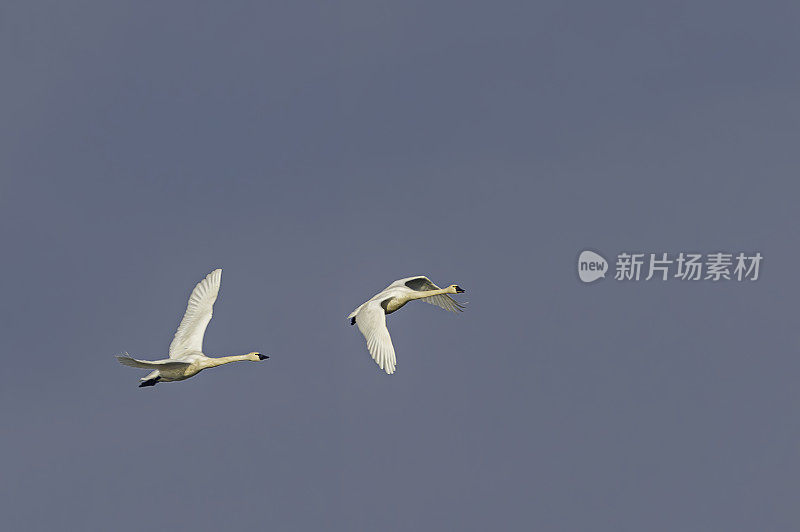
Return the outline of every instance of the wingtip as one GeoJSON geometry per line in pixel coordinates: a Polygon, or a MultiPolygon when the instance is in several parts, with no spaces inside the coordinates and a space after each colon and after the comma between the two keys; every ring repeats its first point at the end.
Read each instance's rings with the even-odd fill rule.
{"type": "Polygon", "coordinates": [[[120,364],[125,366],[132,367],[137,367],[135,364],[135,359],[126,353],[127,354],[121,355],[115,355],[115,357],[120,364]]]}

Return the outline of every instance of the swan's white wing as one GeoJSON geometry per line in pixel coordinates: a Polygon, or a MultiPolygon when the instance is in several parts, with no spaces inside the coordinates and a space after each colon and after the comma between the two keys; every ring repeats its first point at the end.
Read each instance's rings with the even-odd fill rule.
{"type": "Polygon", "coordinates": [[[394,373],[396,365],[395,351],[387,328],[385,314],[383,309],[378,301],[370,301],[359,310],[355,317],[357,326],[366,340],[368,349],[372,357],[380,367],[388,374],[394,373]]]}
{"type": "Polygon", "coordinates": [[[184,369],[191,364],[188,362],[182,362],[170,360],[150,361],[146,361],[135,359],[127,355],[118,355],[117,358],[120,363],[127,366],[144,369],[160,369],[164,370],[171,369],[184,369]]]}
{"type": "Polygon", "coordinates": [[[456,301],[448,295],[444,294],[423,298],[420,300],[440,307],[451,312],[463,312],[464,306],[456,301]]]}
{"type": "Polygon", "coordinates": [[[399,279],[390,284],[388,288],[399,287],[410,288],[416,290],[429,290],[438,288],[426,276],[420,275],[399,279]]]}
{"type": "Polygon", "coordinates": [[[400,285],[416,291],[422,291],[437,290],[441,288],[434,284],[430,279],[425,276],[415,276],[397,281],[392,285],[400,285]]]}
{"type": "Polygon", "coordinates": [[[202,343],[205,330],[212,317],[213,305],[217,298],[221,281],[221,269],[216,269],[196,285],[189,299],[186,311],[170,346],[169,357],[173,359],[178,358],[188,352],[202,352],[202,343]]]}
{"type": "MultiPolygon", "coordinates": [[[[439,307],[451,312],[462,312],[465,307],[449,296],[445,294],[422,298],[421,300],[439,307]]],[[[439,290],[441,288],[424,276],[418,276],[394,282],[411,289],[417,291],[439,290]]]]}

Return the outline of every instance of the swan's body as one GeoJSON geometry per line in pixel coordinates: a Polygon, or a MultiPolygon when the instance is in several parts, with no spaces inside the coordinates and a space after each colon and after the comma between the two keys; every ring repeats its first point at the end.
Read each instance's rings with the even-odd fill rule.
{"type": "Polygon", "coordinates": [[[458,286],[453,284],[442,290],[425,276],[416,276],[397,280],[354,310],[348,317],[352,325],[357,324],[360,331],[366,339],[368,350],[375,361],[388,375],[394,373],[396,366],[396,358],[394,348],[386,324],[386,315],[398,310],[411,300],[420,299],[452,312],[462,312],[464,307],[448,295],[465,292],[458,286]]]}
{"type": "Polygon", "coordinates": [[[120,363],[127,366],[154,370],[141,380],[140,387],[152,386],[159,382],[167,382],[185,380],[206,369],[237,361],[259,361],[270,357],[255,352],[239,355],[220,357],[207,357],[202,351],[202,343],[205,331],[212,317],[213,305],[217,298],[221,281],[221,268],[212,272],[196,285],[190,297],[187,308],[169,349],[169,358],[152,361],[139,360],[126,355],[116,356],[120,363]]]}

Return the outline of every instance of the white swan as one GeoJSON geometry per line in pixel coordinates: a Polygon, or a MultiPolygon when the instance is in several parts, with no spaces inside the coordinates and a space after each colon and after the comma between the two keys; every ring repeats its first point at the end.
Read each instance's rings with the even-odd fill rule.
{"type": "Polygon", "coordinates": [[[466,292],[456,284],[441,289],[424,276],[414,276],[395,281],[386,288],[358,307],[348,316],[351,325],[357,324],[360,331],[365,338],[369,352],[380,368],[392,375],[396,367],[395,351],[386,324],[386,315],[396,311],[412,300],[420,299],[452,312],[461,312],[465,307],[447,295],[466,292]]]}
{"type": "Polygon", "coordinates": [[[153,386],[158,382],[167,382],[185,380],[206,369],[237,361],[259,361],[270,357],[256,352],[240,355],[211,358],[202,353],[202,344],[204,333],[212,317],[213,305],[217,298],[221,281],[222,269],[216,269],[196,285],[189,299],[187,308],[169,349],[169,358],[155,361],[145,361],[132,358],[128,354],[116,356],[120,363],[127,366],[155,370],[140,380],[140,387],[153,386]]]}

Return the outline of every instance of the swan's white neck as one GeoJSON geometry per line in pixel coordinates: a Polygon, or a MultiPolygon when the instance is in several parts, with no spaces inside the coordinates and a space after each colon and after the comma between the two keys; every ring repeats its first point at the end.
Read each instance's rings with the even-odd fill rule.
{"type": "Polygon", "coordinates": [[[246,354],[242,355],[237,355],[218,357],[208,357],[208,359],[204,365],[207,368],[215,367],[229,363],[239,361],[254,361],[259,360],[257,356],[250,354],[246,354]]]}

